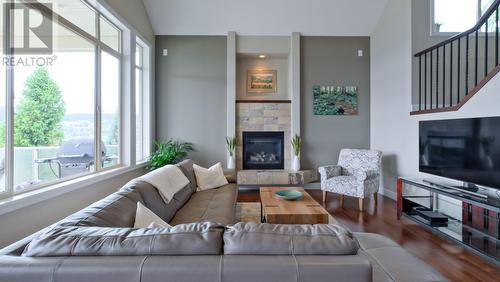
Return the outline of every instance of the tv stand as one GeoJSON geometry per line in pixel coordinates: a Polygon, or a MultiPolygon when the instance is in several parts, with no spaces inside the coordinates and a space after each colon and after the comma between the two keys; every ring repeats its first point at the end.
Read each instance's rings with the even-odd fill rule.
{"type": "Polygon", "coordinates": [[[479,188],[476,184],[464,182],[464,185],[460,186],[442,184],[424,179],[424,180],[421,181],[423,182],[438,188],[449,189],[454,189],[461,192],[466,193],[472,196],[477,197],[484,198],[488,198],[488,196],[484,194],[478,193],[479,189],[479,188]]]}
{"type": "Polygon", "coordinates": [[[436,234],[452,240],[487,258],[496,264],[500,266],[500,254],[497,248],[500,244],[500,199],[483,195],[481,189],[477,192],[472,192],[465,189],[419,179],[398,178],[397,187],[397,220],[404,216],[428,228],[436,234]]]}
{"type": "Polygon", "coordinates": [[[472,192],[476,192],[480,189],[478,187],[474,185],[475,186],[469,186],[465,185],[459,186],[453,185],[455,186],[451,186],[457,189],[464,190],[472,192]]]}

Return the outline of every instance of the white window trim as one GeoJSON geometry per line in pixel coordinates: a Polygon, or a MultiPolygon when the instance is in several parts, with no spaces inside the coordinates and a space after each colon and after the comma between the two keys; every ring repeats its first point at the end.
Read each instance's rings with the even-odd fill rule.
{"type": "MultiPolygon", "coordinates": [[[[140,37],[136,35],[135,40],[136,44],[142,47],[142,64],[139,68],[134,61],[134,78],[136,69],[140,68],[142,75],[141,96],[142,106],[141,104],[142,116],[142,154],[143,158],[140,160],[135,160],[136,163],[141,163],[146,162],[151,153],[152,147],[152,97],[151,84],[152,86],[151,64],[152,58],[152,47],[140,37]]],[[[135,104],[136,99],[135,86],[134,89],[134,102],[135,104]]],[[[134,104],[134,118],[135,119],[136,115],[135,110],[136,108],[134,104]]],[[[134,145],[135,149],[137,147],[135,143],[134,145]]]]}
{"type": "MultiPolygon", "coordinates": [[[[105,170],[62,182],[54,185],[46,186],[42,188],[11,196],[0,200],[0,215],[1,215],[33,205],[80,189],[84,189],[103,181],[133,172],[133,171],[145,169],[147,163],[128,167],[123,167],[105,170]]],[[[117,191],[120,187],[116,187],[117,191]]]]}
{"type": "MultiPolygon", "coordinates": [[[[109,47],[100,40],[100,18],[103,17],[110,23],[114,24],[119,21],[111,21],[97,9],[90,5],[89,8],[96,13],[96,37],[88,36],[88,34],[72,23],[68,21],[62,16],[55,15],[57,23],[69,29],[77,35],[91,42],[95,47],[95,72],[94,76],[95,86],[94,94],[95,106],[94,105],[95,125],[94,133],[95,139],[95,171],[73,177],[51,181],[25,189],[21,191],[16,191],[13,179],[15,174],[14,167],[14,146],[13,142],[14,134],[14,124],[13,81],[12,79],[15,69],[11,68],[7,68],[5,78],[7,83],[6,102],[6,128],[5,165],[7,169],[5,171],[5,191],[0,194],[0,199],[18,195],[47,187],[79,177],[104,171],[101,162],[101,142],[102,138],[101,133],[101,84],[101,52],[106,52],[120,60],[120,69],[123,69],[122,64],[122,54],[109,47]]],[[[8,40],[5,47],[9,54],[11,51],[8,40]]],[[[120,163],[105,169],[116,168],[122,166],[121,161],[120,163]]],[[[123,45],[122,36],[120,36],[120,45],[123,45]]],[[[121,34],[125,31],[118,27],[121,34]]],[[[124,77],[120,75],[120,82],[124,77]]]]}
{"type": "MultiPolygon", "coordinates": [[[[135,163],[135,161],[135,119],[135,96],[130,94],[134,92],[135,74],[130,73],[130,84],[126,83],[125,75],[129,69],[135,70],[135,39],[139,39],[148,52],[148,62],[143,61],[143,69],[148,64],[148,79],[143,81],[148,83],[143,83],[148,104],[144,103],[149,115],[148,119],[149,127],[144,130],[144,137],[148,136],[148,146],[151,152],[154,135],[154,86],[153,82],[154,72],[153,46],[151,42],[142,37],[139,32],[126,21],[103,0],[84,0],[115,25],[122,31],[121,38],[121,78],[120,113],[122,117],[119,122],[121,130],[128,122],[134,134],[129,134],[130,140],[123,139],[123,130],[120,134],[120,164],[73,178],[64,179],[60,181],[47,183],[37,189],[15,194],[13,190],[13,185],[6,185],[5,192],[0,192],[0,215],[38,203],[78,189],[87,187],[110,178],[136,170],[145,168],[149,161],[145,160],[135,163]],[[132,118],[125,122],[123,115],[124,103],[130,105],[131,110],[128,114],[132,118]],[[130,50],[125,51],[126,44],[130,44],[130,50]],[[123,96],[124,91],[128,93],[127,97],[123,96]]],[[[8,137],[6,141],[6,163],[11,163],[7,160],[12,157],[13,146],[8,145],[12,141],[12,126],[6,126],[6,133],[8,137]]],[[[13,110],[6,106],[7,123],[12,122],[13,110]]],[[[6,173],[6,184],[12,183],[13,173],[6,173]]],[[[105,51],[117,52],[103,44],[105,51]]],[[[12,95],[6,95],[7,102],[11,102],[12,95]]],[[[8,71],[5,79],[10,79],[8,71]]],[[[11,106],[13,103],[6,104],[11,106]]]]}
{"type": "MultiPolygon", "coordinates": [[[[463,32],[465,31],[449,32],[441,32],[436,30],[435,21],[435,0],[430,0],[430,15],[429,20],[430,36],[435,37],[450,37],[463,32]]],[[[481,2],[484,0],[476,0],[477,2],[477,9],[476,22],[480,19],[482,15],[481,12],[481,2]]]]}

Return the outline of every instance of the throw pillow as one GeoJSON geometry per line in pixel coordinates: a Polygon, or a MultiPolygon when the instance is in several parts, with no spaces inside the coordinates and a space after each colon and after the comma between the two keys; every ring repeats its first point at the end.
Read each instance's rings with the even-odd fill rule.
{"type": "Polygon", "coordinates": [[[158,226],[165,227],[172,227],[140,202],[137,202],[136,216],[135,217],[134,228],[158,228],[158,226]],[[149,226],[153,225],[153,227],[149,226]]]}
{"type": "Polygon", "coordinates": [[[146,182],[152,185],[160,191],[160,195],[167,204],[171,201],[174,195],[183,188],[190,183],[189,179],[185,176],[181,169],[176,166],[172,165],[165,165],[165,166],[154,170],[138,178],[138,179],[146,182]]]}
{"type": "Polygon", "coordinates": [[[207,169],[202,167],[195,164],[193,166],[199,191],[211,189],[220,187],[224,185],[228,184],[228,182],[224,175],[223,168],[220,162],[207,169]]]}

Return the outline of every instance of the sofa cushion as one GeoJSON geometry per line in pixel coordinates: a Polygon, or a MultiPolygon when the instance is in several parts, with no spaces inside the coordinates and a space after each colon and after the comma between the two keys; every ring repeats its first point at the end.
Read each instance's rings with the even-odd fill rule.
{"type": "Polygon", "coordinates": [[[177,165],[188,179],[189,179],[191,188],[193,193],[196,192],[197,186],[197,184],[193,166],[194,162],[190,159],[186,159],[178,163],[177,165]]]}
{"type": "Polygon", "coordinates": [[[165,203],[172,201],[174,195],[190,183],[189,179],[186,177],[180,168],[174,165],[165,165],[147,173],[139,177],[138,179],[149,183],[158,189],[161,196],[165,203]]]}
{"type": "Polygon", "coordinates": [[[129,191],[134,190],[138,191],[141,195],[143,200],[143,204],[149,209],[157,215],[166,222],[169,222],[174,216],[178,209],[188,201],[191,196],[193,192],[189,186],[184,187],[181,190],[174,194],[173,200],[166,204],[161,197],[158,191],[155,187],[148,183],[140,180],[133,180],[119,190],[121,191],[129,191]]]}
{"type": "Polygon", "coordinates": [[[139,201],[143,201],[142,195],[136,190],[124,190],[112,194],[69,216],[60,222],[59,225],[68,226],[89,226],[112,227],[132,227],[135,221],[136,203],[139,201]]]}
{"type": "Polygon", "coordinates": [[[176,211],[183,207],[189,200],[193,194],[194,193],[191,187],[190,188],[190,184],[188,184],[174,195],[173,201],[175,204],[175,209],[176,211]]]}
{"type": "Polygon", "coordinates": [[[78,227],[74,226],[66,227],[57,227],[33,239],[23,252],[23,256],[121,256],[144,255],[216,255],[221,253],[223,227],[215,223],[205,222],[179,225],[169,228],[142,229],[124,228],[78,227]]]}
{"type": "Polygon", "coordinates": [[[373,281],[417,281],[421,282],[440,281],[448,281],[443,276],[431,267],[416,257],[412,255],[395,242],[384,236],[378,234],[366,233],[353,233],[354,237],[358,240],[360,247],[358,255],[369,259],[372,264],[373,270],[373,281]]]}
{"type": "Polygon", "coordinates": [[[238,189],[236,184],[229,184],[219,188],[196,192],[192,195],[190,199],[182,208],[178,210],[173,219],[168,224],[175,225],[184,223],[195,222],[210,221],[217,222],[223,225],[232,224],[235,222],[235,218],[237,197],[237,193],[238,189]]]}
{"type": "Polygon", "coordinates": [[[329,224],[307,225],[293,225],[263,224],[251,222],[241,222],[232,226],[228,226],[223,236],[224,242],[224,254],[251,255],[351,255],[356,254],[359,247],[357,242],[350,231],[340,226],[329,224]]]}

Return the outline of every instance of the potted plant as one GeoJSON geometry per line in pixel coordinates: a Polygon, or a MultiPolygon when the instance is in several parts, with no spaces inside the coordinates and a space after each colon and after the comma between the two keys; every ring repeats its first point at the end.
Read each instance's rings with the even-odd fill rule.
{"type": "Polygon", "coordinates": [[[227,151],[228,149],[229,157],[227,167],[229,169],[235,169],[236,165],[235,164],[235,152],[237,144],[237,140],[236,136],[231,137],[227,136],[226,139],[227,151]]]}
{"type": "Polygon", "coordinates": [[[301,138],[299,135],[295,135],[291,140],[291,144],[293,149],[294,157],[292,163],[292,170],[294,171],[298,171],[301,169],[300,164],[300,154],[302,142],[301,138]]]}
{"type": "Polygon", "coordinates": [[[155,148],[155,152],[150,156],[149,162],[148,169],[153,170],[164,166],[170,164],[174,164],[180,161],[186,157],[190,152],[194,150],[192,143],[186,142],[175,141],[171,139],[164,143],[161,143],[157,141],[154,141],[155,148]]]}
{"type": "Polygon", "coordinates": [[[441,26],[444,24],[441,22],[436,22],[435,25],[435,30],[436,32],[440,32],[441,28],[441,26]]]}

